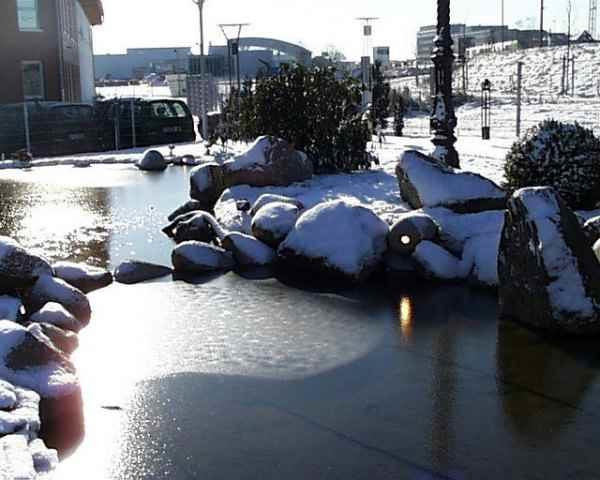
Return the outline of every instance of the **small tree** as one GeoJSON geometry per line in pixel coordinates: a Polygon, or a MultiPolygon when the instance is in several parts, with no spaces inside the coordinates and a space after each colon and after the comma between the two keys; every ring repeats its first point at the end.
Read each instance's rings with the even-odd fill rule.
{"type": "Polygon", "coordinates": [[[372,105],[371,113],[373,125],[373,128],[382,130],[386,129],[388,125],[388,118],[390,115],[390,87],[389,83],[386,83],[381,68],[381,62],[377,61],[373,67],[373,82],[372,105]]]}
{"type": "Polygon", "coordinates": [[[393,121],[394,133],[397,136],[402,136],[403,134],[404,123],[405,107],[405,103],[402,95],[396,93],[394,96],[393,107],[393,115],[394,123],[393,121]]]}
{"type": "Polygon", "coordinates": [[[241,140],[248,142],[256,138],[258,135],[256,128],[256,116],[255,101],[253,87],[253,83],[251,79],[246,79],[243,84],[240,96],[239,136],[241,140]]]}

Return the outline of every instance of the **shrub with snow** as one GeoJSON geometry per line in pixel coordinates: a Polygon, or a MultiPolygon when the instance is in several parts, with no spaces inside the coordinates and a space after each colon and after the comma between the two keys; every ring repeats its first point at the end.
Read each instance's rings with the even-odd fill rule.
{"type": "Polygon", "coordinates": [[[565,201],[573,208],[585,209],[592,208],[600,201],[600,141],[591,131],[577,124],[567,124],[552,120],[547,120],[529,130],[521,139],[514,143],[507,156],[505,165],[506,187],[512,191],[531,186],[547,186],[554,187],[565,201]]]}

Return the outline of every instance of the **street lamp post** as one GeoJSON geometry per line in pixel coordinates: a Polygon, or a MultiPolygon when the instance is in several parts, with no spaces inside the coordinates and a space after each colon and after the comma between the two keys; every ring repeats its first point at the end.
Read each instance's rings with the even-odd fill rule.
{"type": "Polygon", "coordinates": [[[430,120],[432,130],[434,135],[432,141],[435,147],[433,157],[451,167],[459,168],[459,156],[454,146],[456,139],[454,132],[457,122],[454,110],[452,95],[452,71],[454,59],[452,48],[453,43],[450,28],[450,0],[437,0],[437,33],[434,43],[432,58],[434,64],[435,90],[433,101],[433,108],[430,120]]]}
{"type": "Polygon", "coordinates": [[[205,72],[204,51],[204,37],[203,14],[203,8],[205,0],[191,0],[198,6],[199,12],[200,38],[200,73],[201,81],[200,79],[201,91],[200,95],[201,97],[201,113],[202,137],[204,141],[208,141],[208,123],[207,116],[206,93],[207,82],[205,80],[206,70],[205,72]]]}

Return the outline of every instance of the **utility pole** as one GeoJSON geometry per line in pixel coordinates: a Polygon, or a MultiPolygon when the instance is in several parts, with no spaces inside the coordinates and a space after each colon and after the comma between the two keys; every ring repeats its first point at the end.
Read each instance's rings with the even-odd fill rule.
{"type": "Polygon", "coordinates": [[[540,47],[544,47],[544,0],[541,0],[540,17],[540,47]]]}
{"type": "Polygon", "coordinates": [[[501,0],[501,51],[505,50],[504,49],[505,33],[505,5],[504,0],[501,0]]]}
{"type": "Polygon", "coordinates": [[[372,27],[371,22],[378,20],[378,17],[358,17],[357,20],[363,23],[363,54],[361,58],[361,67],[363,88],[362,103],[363,110],[365,110],[372,100],[372,84],[371,79],[372,75],[371,68],[371,49],[372,27]]]}
{"type": "Polygon", "coordinates": [[[251,25],[248,23],[232,23],[228,24],[218,24],[227,42],[229,63],[230,95],[232,88],[232,72],[231,57],[234,53],[236,57],[237,92],[236,97],[237,112],[240,113],[240,96],[241,86],[240,63],[240,38],[243,27],[251,25]],[[237,28],[237,33],[235,39],[235,44],[228,36],[226,30],[228,28],[237,28]]]}
{"type": "Polygon", "coordinates": [[[523,62],[519,61],[517,64],[517,112],[516,127],[516,131],[517,137],[520,137],[521,129],[521,104],[522,82],[522,72],[523,62]]]}
{"type": "Polygon", "coordinates": [[[204,52],[204,42],[203,9],[205,0],[191,0],[198,6],[199,12],[200,38],[200,75],[201,79],[200,83],[201,87],[201,112],[202,134],[203,141],[208,141],[208,126],[206,98],[207,83],[205,78],[206,74],[204,52]]]}
{"type": "Polygon", "coordinates": [[[588,27],[588,31],[592,37],[592,38],[596,39],[597,27],[597,0],[590,0],[589,5],[589,14],[588,27]]]}

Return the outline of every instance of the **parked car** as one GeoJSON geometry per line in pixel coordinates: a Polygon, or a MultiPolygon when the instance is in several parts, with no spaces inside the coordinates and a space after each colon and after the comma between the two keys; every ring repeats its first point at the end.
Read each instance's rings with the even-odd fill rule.
{"type": "Polygon", "coordinates": [[[194,142],[196,138],[192,114],[187,106],[183,101],[171,99],[156,99],[123,98],[119,99],[98,101],[95,106],[96,118],[100,133],[99,138],[102,150],[107,150],[175,143],[194,142]]]}
{"type": "Polygon", "coordinates": [[[88,152],[97,150],[97,130],[94,118],[94,110],[91,105],[70,103],[34,101],[34,102],[0,105],[0,152],[12,157],[15,153],[27,148],[27,131],[29,134],[31,154],[36,157],[43,156],[54,156],[88,152]],[[28,129],[25,124],[25,105],[27,109],[28,129]]]}

